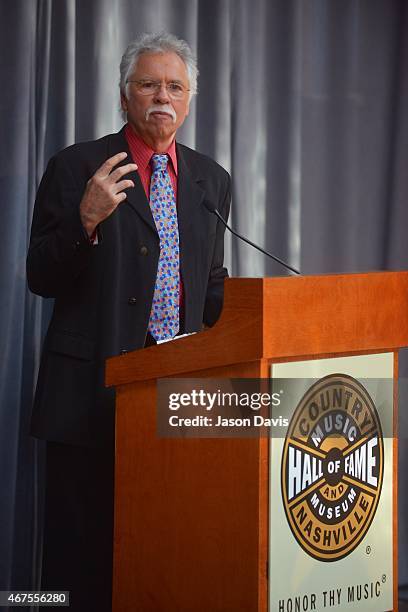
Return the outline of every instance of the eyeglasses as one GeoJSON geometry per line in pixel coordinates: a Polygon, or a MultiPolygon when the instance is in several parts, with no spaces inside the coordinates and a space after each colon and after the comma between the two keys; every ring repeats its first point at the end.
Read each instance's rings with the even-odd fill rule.
{"type": "MultiPolygon", "coordinates": [[[[157,94],[160,90],[162,86],[162,81],[142,80],[127,80],[126,83],[135,83],[137,92],[143,95],[148,95],[157,94]]],[[[164,84],[167,92],[169,96],[173,99],[183,99],[189,90],[182,84],[176,81],[172,81],[164,84]]]]}

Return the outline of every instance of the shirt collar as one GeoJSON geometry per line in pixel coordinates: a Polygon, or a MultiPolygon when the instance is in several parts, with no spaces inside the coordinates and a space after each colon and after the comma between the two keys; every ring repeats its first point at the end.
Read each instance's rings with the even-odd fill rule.
{"type": "MultiPolygon", "coordinates": [[[[137,166],[145,171],[149,167],[150,169],[150,159],[156,152],[149,147],[132,128],[129,123],[125,125],[125,136],[129,146],[132,157],[137,166]]],[[[175,138],[165,153],[169,156],[176,176],[178,173],[178,169],[175,138]]]]}

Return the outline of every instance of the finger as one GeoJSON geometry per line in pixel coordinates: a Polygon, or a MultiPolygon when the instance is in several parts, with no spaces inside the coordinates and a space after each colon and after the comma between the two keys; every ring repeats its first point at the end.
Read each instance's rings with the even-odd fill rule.
{"type": "Polygon", "coordinates": [[[115,192],[114,190],[115,195],[122,191],[126,189],[133,188],[135,183],[131,180],[124,180],[122,181],[117,182],[119,183],[115,183],[115,192]]]}
{"type": "Polygon", "coordinates": [[[115,194],[114,199],[115,205],[117,206],[127,198],[127,194],[122,191],[122,192],[115,194]]]}
{"type": "Polygon", "coordinates": [[[112,182],[116,182],[120,179],[125,175],[129,173],[137,170],[137,165],[133,163],[129,163],[129,164],[124,165],[117,168],[113,171],[111,173],[109,176],[109,180],[112,182]]]}
{"type": "Polygon", "coordinates": [[[109,175],[113,168],[127,157],[127,152],[121,152],[109,158],[100,166],[95,174],[96,175],[106,176],[109,175]]]}

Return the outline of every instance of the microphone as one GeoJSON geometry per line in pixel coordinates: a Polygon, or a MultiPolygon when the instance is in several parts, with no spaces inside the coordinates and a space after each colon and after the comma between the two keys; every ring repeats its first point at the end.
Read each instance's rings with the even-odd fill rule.
{"type": "Polygon", "coordinates": [[[232,229],[226,222],[221,215],[217,209],[214,203],[204,199],[203,204],[210,213],[215,214],[218,218],[223,224],[231,233],[259,251],[271,258],[278,263],[290,271],[296,274],[300,275],[300,271],[291,266],[276,256],[275,256],[262,248],[232,229]]]}

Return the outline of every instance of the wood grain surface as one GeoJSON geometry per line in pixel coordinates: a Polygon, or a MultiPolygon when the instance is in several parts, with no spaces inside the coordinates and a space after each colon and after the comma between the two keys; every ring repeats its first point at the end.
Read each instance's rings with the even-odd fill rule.
{"type": "Polygon", "coordinates": [[[395,349],[408,345],[408,317],[400,314],[408,312],[408,272],[378,272],[366,274],[333,275],[256,279],[227,279],[225,286],[225,300],[222,315],[214,327],[202,333],[162,345],[159,352],[153,347],[109,359],[106,368],[106,384],[110,386],[130,382],[167,376],[265,358],[288,359],[304,356],[349,353],[376,352],[382,349],[395,349]]]}
{"type": "MultiPolygon", "coordinates": [[[[156,383],[150,380],[120,387],[117,398],[117,442],[115,496],[114,610],[118,612],[139,611],[154,612],[213,612],[266,610],[267,592],[266,576],[267,544],[267,439],[208,439],[158,438],[156,432],[156,383]]],[[[260,377],[259,364],[238,364],[234,369],[193,373],[213,376],[260,377]]]]}

